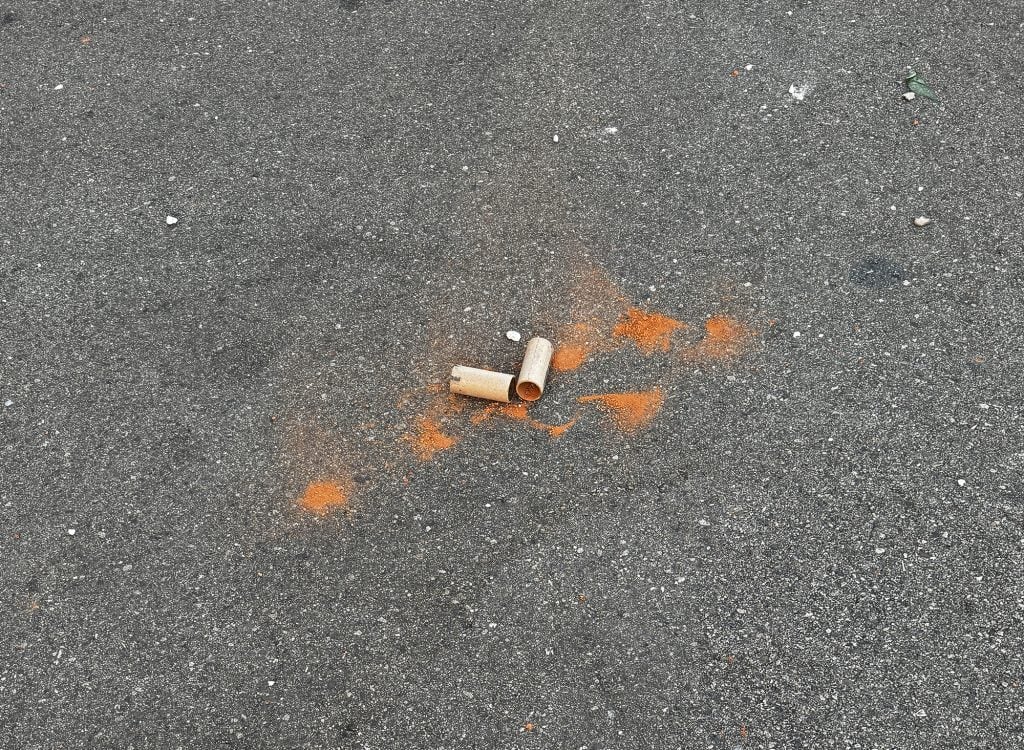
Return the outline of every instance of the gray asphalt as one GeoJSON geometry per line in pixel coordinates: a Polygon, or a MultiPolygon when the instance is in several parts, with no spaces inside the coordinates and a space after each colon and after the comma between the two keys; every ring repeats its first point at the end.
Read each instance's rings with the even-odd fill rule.
{"type": "Polygon", "coordinates": [[[1022,3],[598,2],[63,3],[16,0],[0,6],[0,594],[0,746],[10,748],[1018,748],[1024,741],[1024,539],[1022,169],[1022,3]],[[506,330],[564,341],[574,322],[598,320],[585,367],[555,374],[530,418],[552,425],[579,419],[561,438],[431,392],[454,363],[513,369],[523,352],[506,330]],[[669,350],[647,354],[608,330],[625,305],[678,319],[669,350]],[[581,395],[661,388],[665,406],[628,432],[581,395]],[[337,488],[347,502],[318,515],[298,503],[318,481],[337,488]],[[704,323],[728,317],[745,333],[726,351],[710,349],[704,323]],[[940,103],[900,98],[909,66],[939,94],[940,103]],[[454,445],[423,452],[430,420],[454,445]]]}

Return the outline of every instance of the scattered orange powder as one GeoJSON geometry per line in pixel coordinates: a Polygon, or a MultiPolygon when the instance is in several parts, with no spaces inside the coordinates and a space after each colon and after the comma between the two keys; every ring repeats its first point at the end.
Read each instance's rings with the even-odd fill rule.
{"type": "Polygon", "coordinates": [[[470,422],[474,425],[478,425],[490,419],[501,407],[501,405],[497,403],[492,403],[470,416],[470,422]]]}
{"type": "Polygon", "coordinates": [[[428,461],[432,459],[435,453],[451,448],[458,443],[458,438],[454,437],[443,432],[437,420],[425,414],[417,419],[415,433],[406,436],[418,458],[422,461],[428,461]]]}
{"type": "Polygon", "coordinates": [[[553,354],[551,362],[551,367],[555,370],[560,372],[571,371],[577,369],[589,358],[591,351],[588,346],[581,344],[566,344],[558,347],[553,354]]]}
{"type": "Polygon", "coordinates": [[[296,501],[299,506],[306,510],[319,515],[325,515],[333,510],[346,507],[349,503],[351,491],[351,482],[320,481],[309,484],[301,498],[296,501]]]}
{"type": "Polygon", "coordinates": [[[676,330],[686,326],[682,322],[659,313],[649,312],[634,307],[629,309],[613,330],[613,335],[618,338],[628,338],[633,340],[641,351],[648,355],[657,349],[665,352],[669,350],[672,333],[676,330]]]}
{"type": "Polygon", "coordinates": [[[659,412],[664,402],[664,396],[661,388],[656,388],[650,391],[604,394],[597,394],[578,398],[579,403],[595,403],[608,412],[615,424],[624,432],[632,432],[650,423],[659,412]]]}
{"type": "Polygon", "coordinates": [[[510,403],[501,407],[499,410],[502,415],[510,419],[518,421],[524,421],[528,419],[528,406],[524,403],[510,403]]]}
{"type": "Polygon", "coordinates": [[[729,317],[720,316],[710,318],[705,325],[706,330],[705,338],[685,352],[684,356],[690,359],[708,359],[721,360],[734,358],[741,353],[752,337],[753,333],[750,328],[729,317]]]}
{"type": "Polygon", "coordinates": [[[551,438],[556,439],[560,438],[570,429],[576,424],[577,420],[575,418],[570,421],[561,425],[551,425],[535,420],[530,420],[530,424],[533,428],[546,431],[551,438]]]}

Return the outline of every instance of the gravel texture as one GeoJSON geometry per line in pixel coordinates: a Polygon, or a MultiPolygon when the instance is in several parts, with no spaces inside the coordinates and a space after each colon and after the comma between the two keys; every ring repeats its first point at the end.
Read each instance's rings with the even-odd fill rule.
{"type": "Polygon", "coordinates": [[[1024,744],[1023,312],[1021,3],[601,2],[92,2],[0,2],[0,578],[0,746],[7,748],[995,748],[1024,744]],[[529,418],[553,425],[579,419],[559,440],[512,418],[474,424],[430,389],[455,363],[514,370],[523,351],[504,332],[564,338],[567,324],[616,298],[681,321],[668,351],[604,342],[579,371],[556,373],[529,418]],[[647,424],[626,433],[581,395],[659,388],[665,403],[647,424]],[[725,357],[700,344],[706,320],[735,319],[749,335],[725,357]],[[320,516],[295,503],[313,482],[336,482],[346,504],[320,516]],[[432,413],[454,445],[425,456],[414,435],[432,413]],[[911,66],[942,100],[901,98],[911,66]]]}

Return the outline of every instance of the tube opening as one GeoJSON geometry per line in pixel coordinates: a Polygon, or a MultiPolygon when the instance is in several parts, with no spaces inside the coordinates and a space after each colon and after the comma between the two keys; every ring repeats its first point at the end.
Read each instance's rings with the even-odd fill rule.
{"type": "Polygon", "coordinates": [[[521,398],[527,401],[535,401],[539,399],[542,393],[541,389],[537,384],[530,382],[519,382],[516,387],[516,391],[521,398]]]}

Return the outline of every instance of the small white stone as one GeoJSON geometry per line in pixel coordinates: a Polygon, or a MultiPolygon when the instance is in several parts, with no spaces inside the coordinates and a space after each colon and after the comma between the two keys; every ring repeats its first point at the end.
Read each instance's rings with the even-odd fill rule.
{"type": "Polygon", "coordinates": [[[273,680],[268,680],[267,683],[269,687],[273,687],[275,685],[275,681],[273,680]]]}
{"type": "Polygon", "coordinates": [[[168,214],[165,220],[168,226],[172,226],[178,223],[178,218],[168,214]]]}
{"type": "Polygon", "coordinates": [[[748,64],[744,66],[744,69],[749,72],[749,71],[753,71],[754,67],[752,64],[748,64]]]}
{"type": "Polygon", "coordinates": [[[918,718],[925,718],[928,716],[924,708],[915,711],[913,715],[918,718]]]}
{"type": "Polygon", "coordinates": [[[980,409],[987,410],[990,408],[990,405],[986,403],[980,403],[979,406],[980,409]]]}
{"type": "Polygon", "coordinates": [[[63,84],[59,84],[53,87],[54,92],[55,91],[59,91],[64,89],[64,85],[63,84]]]}
{"type": "Polygon", "coordinates": [[[515,342],[519,342],[521,339],[521,335],[518,331],[514,330],[508,330],[505,335],[508,340],[515,342]]]}
{"type": "Polygon", "coordinates": [[[798,338],[801,336],[801,332],[799,331],[794,331],[793,334],[793,338],[798,338]]]}
{"type": "Polygon", "coordinates": [[[67,534],[70,536],[74,536],[76,533],[76,529],[72,528],[67,529],[67,534]]]}
{"type": "Polygon", "coordinates": [[[789,88],[789,93],[796,101],[803,101],[809,91],[809,86],[793,84],[789,88]]]}
{"type": "Polygon", "coordinates": [[[913,220],[914,225],[919,228],[927,226],[933,222],[930,218],[923,216],[919,216],[913,220]]]}
{"type": "Polygon", "coordinates": [[[553,135],[553,141],[554,143],[558,143],[559,141],[559,136],[557,133],[553,135]]]}
{"type": "Polygon", "coordinates": [[[916,97],[916,96],[914,92],[906,92],[902,94],[902,98],[908,101],[913,101],[916,97]]]}
{"type": "Polygon", "coordinates": [[[604,133],[611,135],[617,134],[620,130],[616,127],[612,126],[604,127],[604,133]]]}
{"type": "Polygon", "coordinates": [[[961,487],[967,486],[966,485],[966,480],[961,478],[957,480],[957,484],[961,487]]]}
{"type": "Polygon", "coordinates": [[[13,406],[14,402],[9,399],[4,402],[4,407],[9,407],[13,406]]]}

